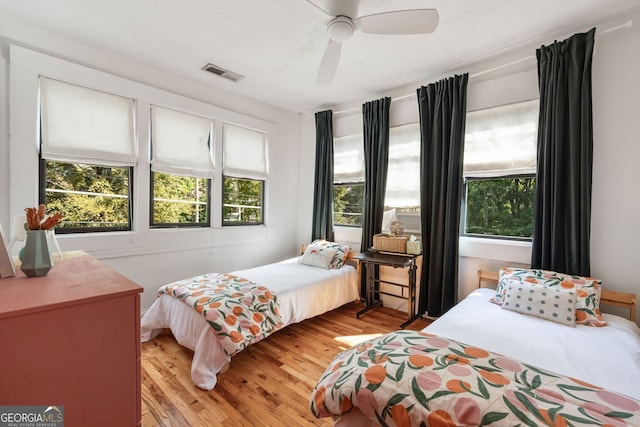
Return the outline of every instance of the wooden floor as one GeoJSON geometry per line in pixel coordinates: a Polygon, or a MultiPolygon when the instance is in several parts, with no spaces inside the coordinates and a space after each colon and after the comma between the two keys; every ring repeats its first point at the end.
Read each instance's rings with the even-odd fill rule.
{"type": "MultiPolygon", "coordinates": [[[[399,325],[406,319],[406,314],[383,307],[371,311],[356,319],[355,314],[363,305],[354,302],[321,316],[291,325],[243,351],[234,357],[227,371],[218,375],[218,383],[213,391],[203,391],[192,384],[190,377],[190,369],[193,353],[177,344],[172,335],[163,335],[142,345],[142,421],[144,427],[167,426],[291,426],[331,425],[330,419],[316,419],[309,410],[309,396],[317,380],[337,353],[351,346],[350,342],[365,335],[385,333],[399,329],[399,325]]],[[[430,320],[420,318],[409,325],[407,329],[421,330],[430,320]]]]}

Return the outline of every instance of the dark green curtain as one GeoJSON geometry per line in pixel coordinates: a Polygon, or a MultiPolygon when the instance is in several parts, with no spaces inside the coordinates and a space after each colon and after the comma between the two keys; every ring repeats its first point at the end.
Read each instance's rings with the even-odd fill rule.
{"type": "MultiPolygon", "coordinates": [[[[365,251],[373,246],[373,235],[381,232],[387,178],[389,141],[389,111],[391,98],[386,97],[381,99],[365,103],[362,107],[363,113],[363,127],[365,174],[365,185],[362,230],[361,250],[365,251]]],[[[366,289],[364,279],[361,285],[361,295],[366,295],[366,289]]]]}
{"type": "Polygon", "coordinates": [[[588,277],[590,273],[590,233],[593,143],[592,114],[592,89],[591,74],[595,27],[588,32],[574,35],[567,40],[540,47],[537,52],[540,99],[540,112],[539,117],[537,175],[531,267],[551,270],[588,277]]]}
{"type": "Polygon", "coordinates": [[[313,211],[312,240],[321,238],[331,241],[334,239],[332,206],[333,204],[333,140],[332,109],[315,113],[316,131],[316,149],[315,172],[314,197],[313,211]]]}
{"type": "Polygon", "coordinates": [[[468,74],[464,73],[417,89],[421,134],[421,219],[423,250],[423,257],[418,307],[419,313],[427,313],[431,316],[441,316],[457,302],[459,228],[463,181],[463,162],[468,74]]]}

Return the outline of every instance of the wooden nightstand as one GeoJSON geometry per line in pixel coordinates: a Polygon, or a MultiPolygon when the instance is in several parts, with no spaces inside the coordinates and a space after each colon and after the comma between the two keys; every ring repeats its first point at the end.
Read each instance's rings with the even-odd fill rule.
{"type": "Polygon", "coordinates": [[[354,256],[354,259],[358,260],[360,264],[359,272],[364,271],[367,291],[366,300],[366,307],[355,314],[358,318],[363,314],[372,309],[382,304],[381,295],[386,294],[398,298],[407,299],[407,313],[408,319],[399,327],[404,328],[420,316],[415,314],[416,302],[416,282],[417,258],[421,255],[399,254],[384,252],[378,252],[369,250],[354,256]],[[408,268],[408,284],[380,280],[376,275],[376,266],[389,266],[395,268],[408,268]],[[386,293],[380,290],[380,282],[401,288],[401,294],[396,294],[386,293]],[[405,289],[408,293],[405,295],[405,289]]]}

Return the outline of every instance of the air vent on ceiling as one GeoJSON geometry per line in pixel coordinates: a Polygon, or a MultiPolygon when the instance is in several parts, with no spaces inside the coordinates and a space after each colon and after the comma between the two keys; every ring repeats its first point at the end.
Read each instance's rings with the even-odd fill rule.
{"type": "Polygon", "coordinates": [[[209,63],[203,67],[202,70],[210,72],[219,76],[230,80],[234,82],[241,80],[244,76],[230,71],[218,66],[209,63]]]}

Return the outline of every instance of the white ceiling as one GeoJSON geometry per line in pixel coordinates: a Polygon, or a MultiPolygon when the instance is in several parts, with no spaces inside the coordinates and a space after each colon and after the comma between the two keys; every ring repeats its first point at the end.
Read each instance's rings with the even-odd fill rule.
{"type": "MultiPolygon", "coordinates": [[[[352,101],[364,102],[385,91],[413,82],[429,83],[428,78],[456,70],[525,44],[551,37],[589,29],[591,25],[640,5],[636,0],[361,0],[359,16],[398,9],[437,8],[440,16],[439,26],[432,35],[386,36],[357,33],[345,42],[334,82],[325,88],[315,85],[316,72],[327,42],[326,24],[331,18],[306,0],[0,0],[0,14],[6,22],[16,22],[80,42],[110,54],[127,58],[174,75],[251,97],[296,112],[303,112],[352,101]],[[234,83],[200,69],[209,62],[245,76],[241,81],[234,83]]],[[[309,0],[320,6],[322,0],[309,0]]]]}

